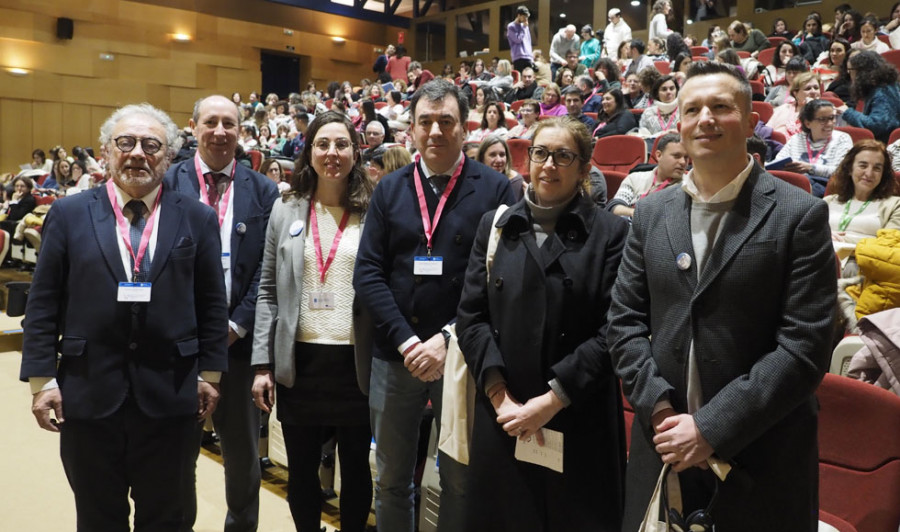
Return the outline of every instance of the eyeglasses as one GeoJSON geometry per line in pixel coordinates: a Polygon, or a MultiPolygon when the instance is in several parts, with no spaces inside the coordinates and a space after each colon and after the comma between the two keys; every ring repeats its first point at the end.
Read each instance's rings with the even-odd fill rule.
{"type": "Polygon", "coordinates": [[[552,158],[553,163],[557,166],[562,167],[567,167],[573,164],[579,157],[576,153],[568,150],[560,150],[552,151],[540,146],[534,146],[528,148],[527,152],[530,160],[536,163],[545,163],[548,158],[552,158]]]}
{"type": "Polygon", "coordinates": [[[130,153],[137,145],[139,141],[140,143],[142,151],[147,155],[152,155],[156,153],[162,148],[163,144],[161,141],[151,137],[137,138],[133,136],[124,135],[115,138],[113,140],[117,148],[124,153],[130,153]]]}
{"type": "Polygon", "coordinates": [[[826,124],[833,122],[836,120],[836,116],[832,115],[833,116],[821,117],[817,117],[813,119],[814,121],[818,122],[823,125],[826,124]]]}
{"type": "Polygon", "coordinates": [[[327,152],[331,146],[334,146],[336,151],[341,152],[345,151],[351,148],[352,144],[350,140],[341,138],[334,141],[333,142],[325,139],[319,140],[314,143],[314,147],[321,152],[327,152]]]}

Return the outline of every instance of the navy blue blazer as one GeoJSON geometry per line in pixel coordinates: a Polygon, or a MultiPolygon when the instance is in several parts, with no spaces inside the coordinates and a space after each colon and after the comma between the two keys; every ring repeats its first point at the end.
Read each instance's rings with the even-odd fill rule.
{"type": "MultiPolygon", "coordinates": [[[[371,313],[375,329],[372,356],[386,360],[401,360],[397,347],[416,334],[423,341],[438,333],[443,326],[454,321],[465,278],[465,272],[479,221],[484,213],[496,209],[499,204],[515,204],[508,177],[466,157],[462,173],[446,204],[433,239],[432,255],[443,257],[443,274],[439,276],[421,276],[412,274],[414,256],[425,256],[427,252],[423,225],[413,178],[415,162],[385,176],[376,187],[368,210],[354,273],[354,287],[361,301],[371,313]]],[[[439,200],[428,182],[423,184],[429,214],[432,218],[439,200]]]]}
{"type": "MultiPolygon", "coordinates": [[[[233,184],[234,201],[231,238],[231,298],[228,303],[229,319],[248,331],[247,336],[231,345],[231,353],[249,357],[252,349],[252,334],[255,322],[255,311],[265,239],[265,234],[272,207],[279,195],[276,184],[257,172],[237,163],[233,184]],[[240,223],[246,231],[241,233],[236,228],[240,223]]],[[[164,180],[168,186],[193,198],[200,198],[199,184],[193,157],[170,167],[164,180]]]]}
{"type": "Polygon", "coordinates": [[[73,419],[101,419],[114,413],[130,395],[144,414],[156,418],[197,414],[197,378],[200,371],[227,371],[227,315],[215,213],[208,207],[163,187],[156,246],[149,277],[153,289],[150,303],[117,302],[118,283],[128,280],[118,247],[115,217],[104,186],[56,201],[45,219],[42,244],[26,308],[21,379],[32,377],[57,377],[63,398],[64,416],[73,419]]]}

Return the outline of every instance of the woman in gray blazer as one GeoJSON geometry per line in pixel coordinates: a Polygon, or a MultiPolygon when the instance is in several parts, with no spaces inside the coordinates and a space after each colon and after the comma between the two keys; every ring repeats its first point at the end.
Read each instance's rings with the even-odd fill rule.
{"type": "Polygon", "coordinates": [[[297,531],[320,531],[321,501],[318,471],[325,431],[335,426],[341,465],[341,529],[345,532],[363,532],[369,512],[372,490],[368,459],[371,436],[367,398],[358,384],[355,354],[360,348],[352,327],[358,321],[352,277],[363,220],[373,188],[361,164],[358,138],[348,119],[335,111],[318,115],[309,126],[306,143],[296,165],[291,188],[273,207],[268,227],[258,296],[252,362],[257,371],[252,391],[256,405],[268,413],[278,397],[277,417],[282,424],[289,467],[288,500],[297,531]]]}

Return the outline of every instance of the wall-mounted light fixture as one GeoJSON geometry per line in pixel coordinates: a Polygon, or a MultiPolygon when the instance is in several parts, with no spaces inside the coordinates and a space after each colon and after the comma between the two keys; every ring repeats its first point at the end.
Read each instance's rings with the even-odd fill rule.
{"type": "Polygon", "coordinates": [[[342,37],[338,36],[334,36],[330,38],[334,43],[338,44],[342,44],[346,42],[346,39],[342,37]]]}
{"type": "Polygon", "coordinates": [[[22,68],[12,67],[7,69],[8,73],[13,76],[20,77],[27,76],[30,72],[29,70],[22,68]]]}
{"type": "Polygon", "coordinates": [[[177,42],[189,42],[193,39],[190,35],[182,33],[176,33],[172,34],[172,39],[177,42]]]}

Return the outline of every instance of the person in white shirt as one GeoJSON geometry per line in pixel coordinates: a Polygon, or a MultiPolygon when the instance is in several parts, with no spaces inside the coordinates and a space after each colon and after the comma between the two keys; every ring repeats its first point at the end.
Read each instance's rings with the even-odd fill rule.
{"type": "Polygon", "coordinates": [[[609,23],[604,32],[603,39],[603,55],[609,57],[615,58],[620,44],[625,41],[632,40],[632,31],[630,27],[621,17],[621,10],[618,8],[611,8],[608,13],[608,17],[609,23]]]}

